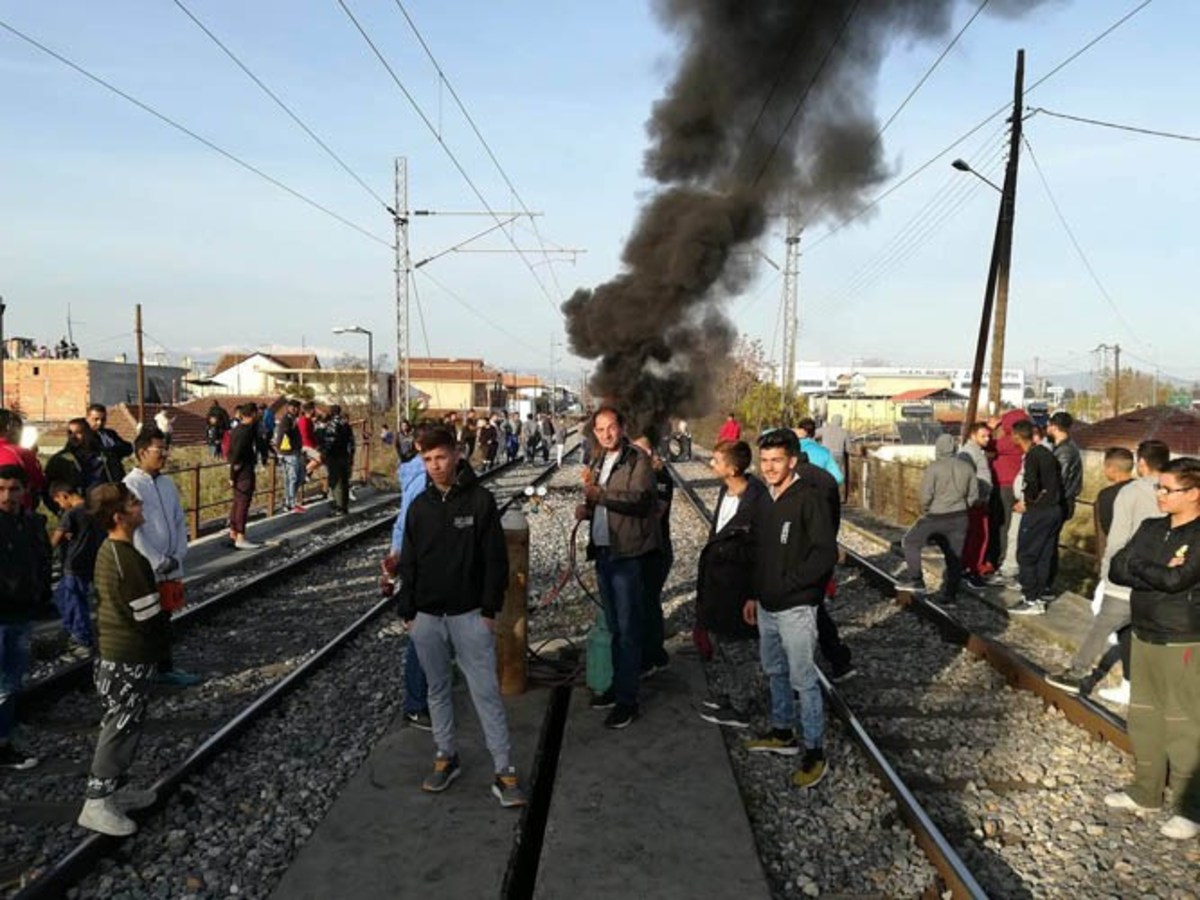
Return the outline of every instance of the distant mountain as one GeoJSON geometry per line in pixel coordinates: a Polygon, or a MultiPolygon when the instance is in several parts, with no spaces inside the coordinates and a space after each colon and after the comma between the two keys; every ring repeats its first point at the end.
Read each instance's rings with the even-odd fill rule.
{"type": "MultiPolygon", "coordinates": [[[[1098,377],[1092,373],[1085,372],[1058,374],[1042,376],[1049,385],[1057,385],[1077,391],[1092,391],[1099,383],[1098,377]]],[[[1191,387],[1193,383],[1191,380],[1176,378],[1161,373],[1159,379],[1162,384],[1177,387],[1191,387]]],[[[1032,370],[1026,370],[1027,382],[1032,384],[1032,370]]],[[[1148,375],[1153,373],[1143,373],[1148,375]]]]}

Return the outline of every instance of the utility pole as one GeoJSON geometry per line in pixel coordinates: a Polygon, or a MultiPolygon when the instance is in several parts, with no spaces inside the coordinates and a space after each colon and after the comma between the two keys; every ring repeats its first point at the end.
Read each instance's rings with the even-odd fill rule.
{"type": "Polygon", "coordinates": [[[788,217],[784,274],[783,307],[783,360],[781,386],[781,400],[782,410],[786,415],[796,378],[796,347],[798,339],[798,284],[799,248],[802,230],[798,212],[793,208],[788,217]]]}
{"type": "Polygon", "coordinates": [[[1024,49],[1017,51],[1017,57],[1009,154],[1004,180],[1000,214],[1002,231],[1001,250],[998,273],[988,398],[991,409],[997,415],[1000,411],[1000,404],[1005,345],[1006,324],[1015,212],[1015,204],[1023,112],[1024,49]]]}
{"type": "Polygon", "coordinates": [[[409,309],[408,291],[411,268],[408,243],[407,162],[405,157],[397,157],[395,161],[394,178],[394,206],[388,210],[392,214],[395,231],[395,285],[396,307],[396,376],[397,383],[396,430],[399,434],[401,420],[406,417],[408,408],[410,376],[409,309]]]}
{"type": "Polygon", "coordinates": [[[1120,355],[1121,349],[1119,344],[1114,344],[1113,348],[1114,354],[1114,389],[1113,412],[1114,416],[1119,415],[1120,411],[1120,379],[1121,375],[1120,360],[1120,355]]]}
{"type": "MultiPolygon", "coordinates": [[[[994,236],[993,247],[985,289],[964,430],[960,436],[965,443],[967,436],[966,430],[977,419],[982,380],[984,360],[986,356],[989,328],[992,324],[994,303],[1002,260],[1007,255],[1005,266],[1003,311],[997,306],[988,395],[994,412],[998,414],[1002,381],[1004,341],[1003,333],[1006,322],[1008,282],[1008,262],[1011,262],[1012,218],[1015,210],[1016,162],[1019,150],[1023,88],[1024,50],[1018,50],[1010,152],[994,236]]],[[[966,164],[955,161],[955,168],[971,170],[966,164]]]]}
{"type": "Polygon", "coordinates": [[[140,302],[136,307],[135,327],[137,356],[137,374],[138,416],[139,426],[145,423],[144,361],[142,318],[142,308],[140,302]]]}
{"type": "Polygon", "coordinates": [[[0,408],[5,408],[5,392],[4,377],[5,361],[7,357],[7,351],[4,336],[4,315],[6,307],[3,301],[3,297],[0,295],[0,408]]]}

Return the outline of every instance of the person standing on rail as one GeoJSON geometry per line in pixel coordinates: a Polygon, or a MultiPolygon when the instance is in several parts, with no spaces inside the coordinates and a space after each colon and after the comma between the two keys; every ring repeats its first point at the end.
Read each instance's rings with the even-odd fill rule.
{"type": "Polygon", "coordinates": [[[799,769],[791,776],[794,786],[809,789],[821,781],[828,769],[823,749],[824,722],[823,705],[814,658],[817,635],[817,612],[837,561],[836,534],[826,506],[814,492],[797,484],[796,469],[800,455],[799,441],[790,429],[776,429],[759,437],[760,467],[772,501],[761,505],[756,525],[755,598],[746,601],[743,612],[745,621],[758,627],[762,667],[769,680],[771,707],[769,734],[747,743],[747,750],[793,756],[801,752],[795,733],[797,697],[804,750],[799,769]]]}
{"type": "Polygon", "coordinates": [[[1112,560],[1129,542],[1143,522],[1160,515],[1156,491],[1160,474],[1170,460],[1170,449],[1163,441],[1149,440],[1138,445],[1136,468],[1138,479],[1130,480],[1128,466],[1133,457],[1124,448],[1112,448],[1105,455],[1105,473],[1114,483],[1100,492],[1096,504],[1097,524],[1104,532],[1098,593],[1101,600],[1090,629],[1067,670],[1048,677],[1047,682],[1071,693],[1087,693],[1093,684],[1093,665],[1111,634],[1117,633],[1123,668],[1123,683],[1118,689],[1102,689],[1099,693],[1102,699],[1129,704],[1132,667],[1130,588],[1112,582],[1109,576],[1112,560]],[[1120,460],[1119,468],[1113,460],[1120,460]]]}
{"type": "Polygon", "coordinates": [[[122,789],[140,742],[151,682],[160,662],[169,652],[168,615],[162,610],[156,580],[149,562],[133,546],[134,535],[143,522],[142,503],[124,483],[100,485],[89,494],[89,510],[108,536],[98,552],[95,577],[99,627],[99,656],[95,670],[95,683],[104,711],[85,793],[85,801],[77,821],[83,827],[112,836],[127,836],[137,831],[137,824],[125,812],[154,804],[156,797],[154,791],[122,789]]]}
{"type": "Polygon", "coordinates": [[[711,723],[737,728],[749,728],[751,712],[759,697],[757,629],[742,617],[746,602],[754,596],[755,524],[761,503],[769,502],[766,486],[747,471],[752,463],[752,452],[747,442],[719,442],[713,449],[710,466],[723,483],[717,496],[716,513],[698,560],[696,595],[696,623],[708,640],[709,656],[715,661],[709,682],[715,686],[709,698],[701,703],[700,717],[711,723]]]}
{"type": "MultiPolygon", "coordinates": [[[[397,471],[397,478],[401,491],[400,507],[393,529],[390,550],[382,562],[383,576],[382,589],[386,596],[394,592],[400,554],[403,544],[407,514],[413,500],[426,490],[429,481],[421,454],[421,441],[429,426],[419,425],[409,441],[397,471]]],[[[411,726],[428,732],[432,729],[428,700],[428,686],[415,643],[410,639],[405,650],[404,669],[404,695],[402,705],[402,718],[411,726]]]]}
{"type": "Polygon", "coordinates": [[[228,460],[230,468],[230,483],[233,493],[229,522],[229,534],[237,550],[256,550],[262,547],[261,543],[250,541],[246,534],[248,516],[256,489],[257,433],[255,422],[258,407],[252,403],[247,403],[236,408],[241,424],[232,430],[228,460]]]}
{"type": "Polygon", "coordinates": [[[1113,557],[1109,570],[1111,581],[1131,588],[1134,676],[1127,722],[1135,760],[1135,779],[1125,790],[1106,795],[1106,806],[1137,811],[1161,808],[1169,770],[1175,814],[1160,828],[1161,835],[1183,841],[1200,836],[1200,604],[1196,598],[1200,587],[1200,459],[1186,457],[1167,462],[1156,479],[1157,504],[1164,517],[1145,520],[1126,546],[1113,557]]]}
{"type": "Polygon", "coordinates": [[[933,542],[940,548],[945,559],[945,574],[939,599],[945,602],[955,602],[962,577],[961,555],[968,531],[968,511],[978,498],[978,484],[974,466],[957,455],[957,441],[953,435],[941,434],[935,442],[935,461],[925,468],[919,491],[921,516],[911,527],[902,540],[906,562],[905,574],[895,582],[902,589],[921,590],[925,587],[921,563],[922,550],[927,543],[933,542]]]}
{"type": "MultiPolygon", "coordinates": [[[[185,514],[174,482],[164,471],[169,451],[164,435],[153,429],[144,429],[134,440],[134,449],[137,465],[124,479],[125,484],[143,503],[143,523],[134,534],[133,545],[148,561],[154,573],[162,609],[167,617],[183,608],[185,603],[183,562],[188,552],[188,531],[185,514]]],[[[191,686],[202,682],[199,676],[176,668],[169,652],[160,662],[155,682],[178,686],[191,686]]]]}
{"type": "Polygon", "coordinates": [[[623,729],[638,717],[638,684],[641,671],[645,588],[643,569],[644,557],[658,549],[661,535],[655,512],[657,498],[654,473],[649,459],[626,439],[624,416],[612,406],[601,406],[593,416],[593,431],[597,444],[585,473],[584,503],[577,508],[576,517],[591,522],[588,557],[595,561],[597,579],[613,649],[613,683],[609,690],[590,699],[592,709],[611,709],[603,724],[609,729],[623,729]]]}
{"type": "Polygon", "coordinates": [[[674,482],[662,459],[654,450],[651,438],[645,434],[634,439],[633,444],[649,458],[655,477],[656,502],[654,516],[660,530],[659,547],[643,556],[643,586],[644,612],[640,676],[646,679],[666,669],[671,662],[664,646],[665,637],[662,604],[663,590],[674,561],[674,557],[670,534],[670,519],[674,490],[674,482]]]}
{"type": "Polygon", "coordinates": [[[1022,600],[1008,610],[1011,615],[1043,615],[1047,607],[1044,597],[1049,587],[1058,535],[1061,531],[1064,508],[1062,477],[1060,467],[1051,450],[1044,444],[1034,444],[1034,423],[1026,420],[1012,425],[1013,440],[1023,451],[1023,497],[1013,508],[1022,515],[1019,532],[1017,553],[1022,600]]]}
{"type": "Polygon", "coordinates": [[[432,428],[421,437],[421,449],[430,485],[409,506],[398,566],[398,607],[429,683],[429,703],[436,753],[433,771],[422,781],[424,791],[443,792],[461,773],[456,742],[452,690],[452,652],[465,679],[494,764],[493,793],[503,807],[525,806],[528,801],[510,757],[510,740],[505,710],[500,696],[494,637],[495,617],[502,608],[508,581],[507,551],[498,509],[492,493],[482,486],[457,447],[454,435],[444,428],[432,428]]]}
{"type": "Polygon", "coordinates": [[[306,511],[301,501],[305,474],[305,460],[298,420],[300,416],[300,401],[291,397],[286,403],[284,411],[278,418],[273,440],[273,448],[284,469],[284,510],[299,513],[306,511]]]}
{"type": "Polygon", "coordinates": [[[19,464],[0,465],[0,548],[3,552],[3,565],[0,569],[0,770],[27,770],[39,764],[36,757],[15,747],[11,739],[15,720],[16,697],[29,666],[32,623],[35,611],[49,599],[51,590],[50,552],[44,517],[25,508],[23,498],[27,482],[26,471],[19,464]]]}

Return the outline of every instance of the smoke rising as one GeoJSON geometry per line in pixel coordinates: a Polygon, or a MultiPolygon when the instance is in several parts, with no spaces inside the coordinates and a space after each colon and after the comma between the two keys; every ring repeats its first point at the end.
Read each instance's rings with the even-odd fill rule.
{"type": "MultiPolygon", "coordinates": [[[[795,209],[808,224],[823,216],[844,217],[859,208],[868,192],[888,175],[874,111],[874,92],[880,63],[892,40],[941,37],[951,24],[955,0],[655,0],[656,13],[682,44],[680,65],[663,98],[655,103],[646,129],[650,140],[644,171],[661,186],[641,213],[622,254],[623,272],[594,289],[578,289],[563,306],[573,353],[598,362],[590,382],[592,391],[629,411],[636,429],[661,422],[669,415],[696,416],[712,411],[714,380],[738,333],[722,311],[722,301],[744,287],[753,274],[753,256],[745,250],[762,235],[771,218],[795,209]]],[[[1047,0],[991,0],[997,14],[1014,15],[1047,0]]]]}

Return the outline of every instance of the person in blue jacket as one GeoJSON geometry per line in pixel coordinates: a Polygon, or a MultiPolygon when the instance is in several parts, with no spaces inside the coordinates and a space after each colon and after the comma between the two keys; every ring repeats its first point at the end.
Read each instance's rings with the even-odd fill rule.
{"type": "Polygon", "coordinates": [[[810,463],[826,471],[835,478],[839,486],[844,484],[845,479],[841,468],[831,452],[821,444],[814,439],[817,429],[815,420],[811,418],[802,418],[795,427],[794,431],[799,439],[801,452],[806,455],[810,463]]]}
{"type": "MultiPolygon", "coordinates": [[[[395,522],[390,549],[383,562],[385,582],[389,584],[396,573],[403,541],[408,510],[414,498],[422,493],[427,487],[428,477],[420,451],[421,438],[428,431],[429,425],[420,424],[414,433],[413,440],[401,457],[397,472],[401,491],[401,502],[399,512],[395,522]]],[[[404,675],[405,691],[402,709],[403,718],[412,726],[428,731],[432,729],[428,706],[428,684],[414,645],[410,639],[406,650],[404,675]]]]}

